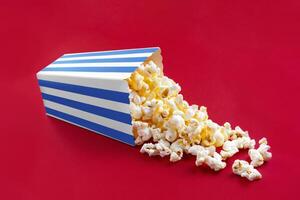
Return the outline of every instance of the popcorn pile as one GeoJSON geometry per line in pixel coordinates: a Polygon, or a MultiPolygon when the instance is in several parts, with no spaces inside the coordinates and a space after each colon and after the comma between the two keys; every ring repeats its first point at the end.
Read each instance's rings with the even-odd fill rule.
{"type": "Polygon", "coordinates": [[[240,149],[249,149],[248,153],[251,160],[250,164],[246,161],[240,160],[236,160],[232,167],[233,173],[245,177],[250,181],[259,179],[263,176],[254,167],[260,166],[266,161],[270,160],[272,155],[269,151],[270,148],[265,137],[259,141],[260,146],[255,150],[255,140],[251,139],[247,131],[243,131],[238,125],[233,130],[228,122],[222,126],[214,122],[208,118],[207,110],[205,106],[190,105],[185,101],[180,93],[181,87],[171,79],[163,75],[162,70],[152,60],[140,66],[131,76],[128,80],[130,91],[130,108],[132,119],[134,137],[136,145],[143,145],[140,151],[142,153],[146,153],[150,156],[159,156],[163,157],[168,156],[171,162],[175,162],[181,160],[184,154],[190,154],[196,156],[195,166],[200,166],[205,165],[214,170],[218,171],[225,168],[226,164],[225,160],[238,153],[240,149]],[[218,154],[216,147],[223,148],[218,154]]]}

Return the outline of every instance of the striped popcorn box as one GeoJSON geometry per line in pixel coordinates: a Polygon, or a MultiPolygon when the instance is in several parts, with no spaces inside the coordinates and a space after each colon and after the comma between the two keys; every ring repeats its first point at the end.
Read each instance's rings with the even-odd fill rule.
{"type": "Polygon", "coordinates": [[[81,53],[65,54],[37,73],[37,77],[47,115],[70,123],[117,140],[133,146],[135,145],[134,138],[132,131],[132,120],[129,108],[129,88],[126,79],[142,64],[151,60],[158,66],[162,68],[162,61],[161,52],[159,47],[153,47],[151,48],[145,48],[121,50],[81,53]]]}

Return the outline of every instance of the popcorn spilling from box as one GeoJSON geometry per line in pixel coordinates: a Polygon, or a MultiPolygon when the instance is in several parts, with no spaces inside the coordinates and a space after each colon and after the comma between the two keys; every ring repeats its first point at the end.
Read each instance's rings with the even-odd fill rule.
{"type": "Polygon", "coordinates": [[[255,140],[250,138],[248,132],[243,130],[238,126],[232,129],[231,125],[227,122],[222,126],[209,119],[206,106],[189,105],[180,93],[181,87],[171,79],[164,75],[161,69],[151,60],[141,65],[128,79],[129,86],[131,90],[130,97],[130,109],[133,120],[133,131],[135,138],[135,143],[142,146],[140,152],[148,154],[150,156],[159,156],[164,157],[169,156],[170,162],[176,162],[182,159],[186,153],[196,156],[195,166],[199,166],[206,165],[216,172],[225,168],[226,164],[225,160],[238,153],[240,149],[249,149],[249,155],[251,159],[250,165],[247,161],[236,160],[232,167],[233,173],[246,178],[251,181],[258,179],[262,177],[258,170],[254,168],[259,166],[270,159],[272,155],[269,151],[270,147],[265,138],[259,141],[260,146],[255,150],[255,140]],[[220,153],[216,152],[216,147],[222,147],[220,153]]]}
{"type": "Polygon", "coordinates": [[[256,168],[271,159],[272,155],[266,138],[262,138],[259,142],[259,148],[255,148],[255,140],[250,137],[247,131],[242,130],[239,126],[234,128],[227,122],[222,126],[209,119],[206,106],[190,105],[180,93],[181,87],[171,79],[164,75],[160,48],[156,47],[146,48],[69,54],[65,54],[37,73],[38,80],[44,103],[46,114],[56,118],[131,145],[141,145],[140,152],[152,156],[168,157],[171,162],[180,161],[187,154],[195,156],[195,165],[200,167],[207,166],[216,172],[226,167],[226,160],[236,154],[242,149],[247,149],[251,162],[238,160],[234,162],[232,169],[234,173],[250,180],[256,180],[262,177],[256,168]]]}

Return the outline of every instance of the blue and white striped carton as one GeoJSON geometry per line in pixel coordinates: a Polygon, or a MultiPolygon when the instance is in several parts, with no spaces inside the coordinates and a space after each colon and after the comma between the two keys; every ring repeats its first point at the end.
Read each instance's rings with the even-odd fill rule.
{"type": "Polygon", "coordinates": [[[153,47],[151,48],[145,48],[121,50],[81,53],[69,54],[65,54],[37,73],[38,81],[47,115],[70,123],[125,143],[134,146],[134,137],[132,132],[131,117],[129,107],[129,88],[126,79],[143,63],[151,59],[162,69],[162,61],[161,52],[159,47],[153,47]]]}

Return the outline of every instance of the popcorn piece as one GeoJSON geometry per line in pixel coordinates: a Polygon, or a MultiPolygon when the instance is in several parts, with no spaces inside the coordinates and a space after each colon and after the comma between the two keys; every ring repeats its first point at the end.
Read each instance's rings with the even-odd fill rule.
{"type": "Polygon", "coordinates": [[[189,152],[194,155],[196,154],[197,155],[196,162],[195,161],[196,166],[200,166],[205,163],[208,166],[212,169],[216,171],[218,171],[226,167],[226,163],[224,162],[222,162],[222,157],[216,152],[215,151],[215,147],[212,146],[210,147],[205,148],[199,145],[195,145],[189,149],[189,152]]]}
{"type": "Polygon", "coordinates": [[[218,147],[222,146],[224,144],[225,140],[224,134],[222,133],[220,129],[218,130],[214,133],[213,137],[215,141],[215,146],[218,147]]]}
{"type": "Polygon", "coordinates": [[[203,146],[199,145],[194,145],[190,147],[188,151],[188,153],[193,154],[191,155],[197,156],[198,152],[204,151],[205,149],[203,146]]]}
{"type": "Polygon", "coordinates": [[[191,105],[193,106],[189,106],[189,107],[186,111],[184,117],[185,115],[185,120],[190,120],[196,113],[198,109],[198,105],[191,105]]]}
{"type": "Polygon", "coordinates": [[[145,143],[140,150],[141,153],[146,153],[150,156],[154,156],[159,155],[159,152],[156,148],[155,144],[149,143],[145,143]]]}
{"type": "Polygon", "coordinates": [[[143,145],[140,151],[142,153],[146,153],[150,156],[154,156],[159,155],[162,157],[164,157],[171,154],[170,144],[166,141],[164,140],[160,140],[159,142],[155,144],[151,143],[147,143],[143,144],[143,145]]]}
{"type": "Polygon", "coordinates": [[[143,65],[141,65],[139,72],[140,72],[144,75],[148,77],[157,76],[157,75],[161,75],[161,71],[159,67],[157,67],[153,61],[149,61],[147,64],[143,65]]]}
{"type": "Polygon", "coordinates": [[[197,110],[195,114],[195,118],[199,120],[200,121],[204,121],[208,119],[207,108],[205,106],[201,106],[199,110],[198,111],[197,110]]]}
{"type": "Polygon", "coordinates": [[[243,131],[239,126],[236,126],[235,129],[236,135],[239,137],[248,137],[249,135],[247,131],[243,131]]]}
{"type": "Polygon", "coordinates": [[[183,144],[180,143],[180,140],[176,140],[178,141],[172,143],[170,147],[170,148],[172,152],[170,156],[170,160],[171,162],[175,162],[181,160],[181,159],[183,155],[183,144]]]}
{"type": "Polygon", "coordinates": [[[143,106],[141,107],[142,111],[142,119],[145,120],[150,120],[152,118],[153,112],[151,107],[145,106],[143,106]]]}
{"type": "Polygon", "coordinates": [[[250,149],[248,152],[249,155],[251,160],[251,165],[253,165],[255,167],[261,166],[264,162],[264,161],[268,161],[272,157],[272,153],[270,152],[268,152],[270,148],[270,147],[267,143],[267,142],[266,138],[262,138],[259,142],[260,146],[259,145],[258,149],[250,149]]]}
{"type": "Polygon", "coordinates": [[[164,132],[166,140],[169,140],[167,141],[172,142],[176,140],[177,136],[177,132],[176,131],[171,129],[168,129],[164,132]]]}
{"type": "Polygon", "coordinates": [[[136,105],[135,103],[131,102],[130,105],[129,109],[130,107],[131,116],[136,120],[140,119],[142,116],[142,111],[141,107],[136,105]]]}
{"type": "Polygon", "coordinates": [[[165,138],[165,133],[160,131],[162,130],[159,128],[152,128],[150,129],[153,139],[153,141],[156,142],[160,140],[161,139],[165,138]]]}
{"type": "Polygon", "coordinates": [[[260,144],[259,148],[257,149],[260,153],[264,159],[266,161],[270,160],[272,157],[272,153],[270,152],[269,151],[271,147],[269,146],[266,138],[261,138],[263,139],[259,140],[259,144],[260,144]]]}
{"type": "Polygon", "coordinates": [[[196,144],[194,143],[199,144],[201,141],[201,136],[200,134],[204,125],[203,126],[203,122],[200,123],[197,119],[193,118],[191,118],[188,125],[185,130],[185,131],[187,134],[191,143],[196,144]]]}
{"type": "Polygon", "coordinates": [[[131,102],[137,105],[141,105],[145,100],[145,97],[142,97],[138,95],[135,91],[131,91],[130,95],[129,96],[129,100],[130,98],[131,102]]]}
{"type": "Polygon", "coordinates": [[[224,160],[225,160],[230,157],[231,157],[238,152],[240,151],[238,149],[235,141],[226,141],[223,146],[223,151],[222,149],[220,153],[223,159],[224,160]]]}
{"type": "Polygon", "coordinates": [[[184,128],[185,124],[184,119],[179,115],[173,115],[169,120],[166,125],[166,127],[167,127],[173,130],[182,130],[184,128]]]}
{"type": "Polygon", "coordinates": [[[255,140],[254,140],[247,136],[242,136],[244,137],[240,137],[235,140],[237,148],[242,149],[253,149],[255,146],[255,142],[256,144],[255,140]]]}
{"type": "Polygon", "coordinates": [[[223,150],[220,152],[223,159],[224,160],[225,160],[230,157],[231,157],[235,154],[239,152],[239,149],[246,149],[250,148],[250,149],[254,148],[255,144],[255,140],[251,139],[247,136],[243,136],[245,137],[240,137],[234,140],[230,141],[229,140],[225,142],[223,146],[223,150]]]}
{"type": "Polygon", "coordinates": [[[133,124],[133,130],[137,132],[137,136],[135,142],[135,143],[139,145],[146,141],[148,141],[152,136],[151,132],[149,128],[148,123],[138,121],[134,121],[133,124]]]}
{"type": "Polygon", "coordinates": [[[248,152],[248,154],[251,160],[251,163],[249,163],[255,167],[261,166],[264,162],[264,160],[262,156],[258,150],[254,149],[250,149],[248,152]]]}
{"type": "Polygon", "coordinates": [[[218,171],[225,168],[226,167],[226,163],[222,161],[222,159],[221,155],[216,152],[213,153],[215,154],[211,157],[212,156],[208,156],[206,159],[206,162],[205,163],[212,169],[216,171],[218,171]]]}
{"type": "Polygon", "coordinates": [[[158,143],[155,144],[156,149],[159,151],[159,155],[162,157],[164,157],[171,154],[172,150],[171,152],[169,141],[168,143],[166,140],[161,139],[158,143]]]}
{"type": "Polygon", "coordinates": [[[241,175],[239,176],[244,177],[251,181],[255,180],[263,178],[262,177],[262,176],[258,170],[257,170],[251,165],[246,161],[242,160],[235,160],[232,166],[232,170],[234,174],[241,175]]]}

